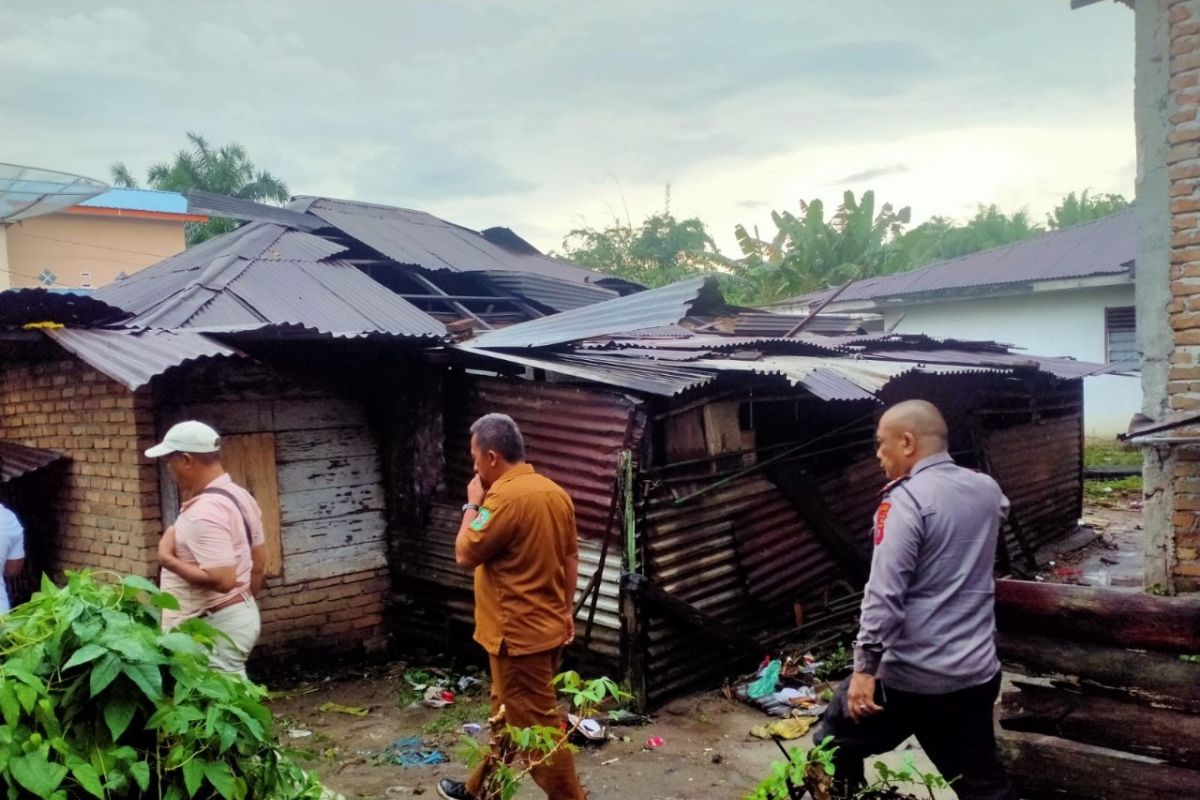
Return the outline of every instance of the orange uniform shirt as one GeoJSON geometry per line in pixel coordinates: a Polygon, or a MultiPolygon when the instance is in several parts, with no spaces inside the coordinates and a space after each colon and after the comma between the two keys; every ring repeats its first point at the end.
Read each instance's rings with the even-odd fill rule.
{"type": "Polygon", "coordinates": [[[576,587],[566,585],[565,558],[579,554],[574,506],[568,494],[551,480],[536,473],[530,464],[521,464],[507,472],[491,486],[467,535],[467,549],[472,558],[480,563],[474,574],[476,632],[474,638],[491,654],[517,656],[543,652],[563,645],[567,634],[567,623],[576,587]]]}

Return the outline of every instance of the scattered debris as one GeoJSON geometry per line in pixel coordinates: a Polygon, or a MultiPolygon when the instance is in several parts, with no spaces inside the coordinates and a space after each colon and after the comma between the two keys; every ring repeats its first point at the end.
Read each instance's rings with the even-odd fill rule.
{"type": "Polygon", "coordinates": [[[288,737],[294,739],[306,738],[312,736],[313,734],[312,730],[292,728],[287,730],[288,737]]]}
{"type": "Polygon", "coordinates": [[[424,705],[433,708],[442,708],[451,705],[455,702],[455,694],[436,685],[431,685],[426,688],[423,698],[424,705]]]}
{"type": "Polygon", "coordinates": [[[411,736],[395,740],[383,754],[385,760],[403,767],[428,766],[448,763],[449,759],[445,753],[439,749],[426,743],[421,737],[411,736]]]}
{"type": "Polygon", "coordinates": [[[464,723],[461,729],[464,734],[475,736],[481,733],[482,729],[482,725],[478,723],[464,723]]]}
{"type": "Polygon", "coordinates": [[[607,760],[600,763],[600,766],[607,766],[619,762],[620,758],[613,758],[608,760],[607,760]]]}
{"type": "Polygon", "coordinates": [[[644,749],[651,750],[657,749],[663,746],[665,742],[663,738],[659,736],[652,736],[645,742],[644,749]]]}
{"type": "Polygon", "coordinates": [[[757,726],[750,729],[750,735],[761,739],[779,738],[789,740],[797,739],[807,734],[816,722],[817,718],[813,716],[793,717],[776,721],[767,725],[757,726]]]}

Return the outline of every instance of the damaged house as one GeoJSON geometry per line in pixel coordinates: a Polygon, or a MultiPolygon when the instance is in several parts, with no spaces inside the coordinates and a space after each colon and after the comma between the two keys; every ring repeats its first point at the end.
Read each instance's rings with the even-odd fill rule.
{"type": "Polygon", "coordinates": [[[578,647],[592,663],[626,677],[643,707],[720,676],[734,664],[751,665],[769,649],[769,642],[856,592],[865,579],[870,554],[869,523],[885,480],[874,458],[874,423],[881,405],[919,396],[941,407],[953,431],[952,451],[959,461],[995,474],[1014,504],[1004,548],[998,555],[1002,572],[1032,570],[1038,549],[1075,529],[1081,510],[1082,432],[1081,377],[1095,366],[1066,359],[1033,359],[993,344],[937,341],[921,336],[799,333],[790,338],[709,333],[732,325],[713,279],[696,279],[484,334],[453,349],[457,360],[474,369],[451,375],[445,417],[445,477],[424,524],[401,528],[397,615],[407,629],[467,642],[472,608],[470,576],[453,566],[462,490],[470,476],[467,430],[472,419],[491,410],[512,414],[525,432],[530,462],[568,489],[576,503],[581,541],[578,647]]]}
{"type": "Polygon", "coordinates": [[[467,432],[472,419],[491,411],[510,413],[525,431],[531,462],[572,493],[581,535],[578,654],[593,668],[628,678],[641,704],[653,704],[762,653],[769,640],[853,597],[866,574],[869,522],[883,478],[873,458],[873,420],[882,404],[919,395],[943,407],[953,430],[956,458],[996,475],[1015,507],[1000,561],[1004,573],[1030,570],[1039,547],[1073,529],[1081,511],[1082,427],[1080,376],[1094,367],[1066,359],[1031,358],[997,345],[863,332],[850,316],[776,317],[727,306],[713,279],[696,279],[651,291],[542,255],[506,228],[476,233],[420,212],[320,198],[299,198],[286,210],[204,197],[203,213],[240,216],[247,224],[83,298],[40,293],[0,306],[5,358],[0,384],[0,440],[61,456],[50,491],[56,515],[38,526],[38,569],[104,568],[153,575],[157,537],[179,506],[169,480],[141,454],[171,423],[193,417],[211,422],[223,435],[226,465],[264,507],[271,551],[259,655],[382,646],[391,632],[401,647],[470,648],[471,579],[454,564],[453,541],[470,466],[467,432]]]}

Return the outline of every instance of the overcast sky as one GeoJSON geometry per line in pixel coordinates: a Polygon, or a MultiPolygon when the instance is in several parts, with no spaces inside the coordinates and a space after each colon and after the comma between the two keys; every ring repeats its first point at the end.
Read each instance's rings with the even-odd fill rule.
{"type": "Polygon", "coordinates": [[[661,208],[668,182],[676,216],[700,216],[727,249],[735,222],[769,224],[769,211],[819,196],[833,206],[845,189],[875,189],[880,201],[912,206],[915,221],[933,214],[968,217],[979,200],[1043,214],[1069,189],[1132,194],[1135,166],[1133,123],[1133,13],[1114,2],[1071,11],[1069,0],[789,0],[785,2],[472,0],[427,2],[260,0],[254,3],[46,2],[0,1],[0,160],[108,179],[108,164],[123,159],[136,174],[181,147],[186,130],[245,145],[256,163],[285,179],[292,191],[420,208],[473,228],[507,224],[544,249],[557,248],[567,230],[630,215],[634,222],[661,208]]]}

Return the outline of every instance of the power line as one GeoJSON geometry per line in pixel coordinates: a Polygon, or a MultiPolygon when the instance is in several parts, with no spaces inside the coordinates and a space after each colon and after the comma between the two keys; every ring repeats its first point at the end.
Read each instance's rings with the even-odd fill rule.
{"type": "Polygon", "coordinates": [[[161,260],[174,254],[163,254],[117,247],[106,246],[92,243],[47,236],[21,231],[20,235],[28,237],[101,249],[143,255],[148,255],[161,260]]]}

